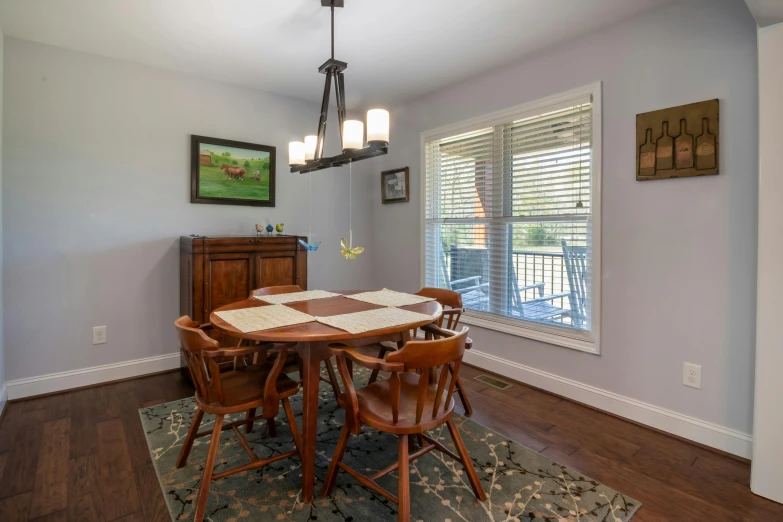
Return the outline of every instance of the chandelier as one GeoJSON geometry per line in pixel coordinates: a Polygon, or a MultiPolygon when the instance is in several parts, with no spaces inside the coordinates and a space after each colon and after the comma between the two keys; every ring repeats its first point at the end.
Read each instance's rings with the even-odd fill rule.
{"type": "Polygon", "coordinates": [[[389,134],[389,112],[382,109],[372,109],[367,112],[367,142],[364,141],[364,123],[360,120],[346,120],[344,73],[348,63],[334,59],[334,7],[344,7],[344,0],[321,0],[321,5],[331,9],[331,58],[317,69],[326,76],[317,135],[307,135],[303,141],[289,142],[289,164],[292,172],[306,173],[344,165],[352,162],[386,154],[388,150],[389,134]],[[342,153],[332,157],[323,157],[323,149],[332,82],[334,85],[342,148],[342,153]]]}

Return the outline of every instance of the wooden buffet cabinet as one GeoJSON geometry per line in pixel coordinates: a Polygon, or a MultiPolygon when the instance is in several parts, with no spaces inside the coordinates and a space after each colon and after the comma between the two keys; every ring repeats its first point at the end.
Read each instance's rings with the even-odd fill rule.
{"type": "Polygon", "coordinates": [[[180,315],[188,315],[195,321],[207,323],[212,310],[230,303],[246,299],[252,289],[268,286],[296,284],[307,290],[307,251],[298,244],[299,236],[233,236],[225,237],[181,236],[180,241],[180,315]]]}

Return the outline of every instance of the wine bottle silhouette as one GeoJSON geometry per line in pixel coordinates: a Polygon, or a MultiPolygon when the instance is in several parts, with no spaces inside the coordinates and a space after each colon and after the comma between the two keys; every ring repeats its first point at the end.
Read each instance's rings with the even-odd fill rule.
{"type": "Polygon", "coordinates": [[[652,129],[648,128],[646,131],[646,142],[640,146],[639,159],[639,176],[655,176],[655,156],[656,146],[652,139],[652,129]]]}
{"type": "Polygon", "coordinates": [[[702,123],[702,134],[697,137],[696,142],[696,166],[697,170],[712,169],[716,167],[716,140],[715,135],[709,132],[709,122],[708,118],[703,118],[702,123]]]}
{"type": "Polygon", "coordinates": [[[658,171],[672,169],[674,168],[673,147],[673,140],[668,131],[668,121],[664,121],[662,125],[662,135],[656,140],[656,158],[657,164],[656,166],[658,171]]]}
{"type": "Polygon", "coordinates": [[[680,133],[675,139],[675,165],[676,169],[684,169],[693,168],[694,164],[693,145],[693,136],[687,133],[687,123],[685,119],[680,119],[680,133]]]}

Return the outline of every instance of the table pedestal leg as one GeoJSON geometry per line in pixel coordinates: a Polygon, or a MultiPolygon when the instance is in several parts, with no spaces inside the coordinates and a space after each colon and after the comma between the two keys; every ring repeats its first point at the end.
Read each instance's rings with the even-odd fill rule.
{"type": "Polygon", "coordinates": [[[307,503],[312,503],[315,478],[315,466],[316,444],[319,399],[318,395],[320,380],[320,364],[326,353],[326,343],[312,343],[300,343],[298,349],[302,362],[303,373],[302,378],[303,393],[302,410],[302,450],[301,454],[302,464],[302,502],[307,503]]]}

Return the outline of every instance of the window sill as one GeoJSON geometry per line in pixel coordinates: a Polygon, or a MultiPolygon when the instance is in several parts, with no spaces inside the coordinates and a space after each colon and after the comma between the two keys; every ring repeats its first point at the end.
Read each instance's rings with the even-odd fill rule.
{"type": "Polygon", "coordinates": [[[538,341],[597,355],[600,355],[598,343],[591,340],[574,338],[539,329],[532,328],[514,325],[498,321],[494,321],[472,315],[466,314],[461,315],[460,322],[471,325],[538,341]]]}

